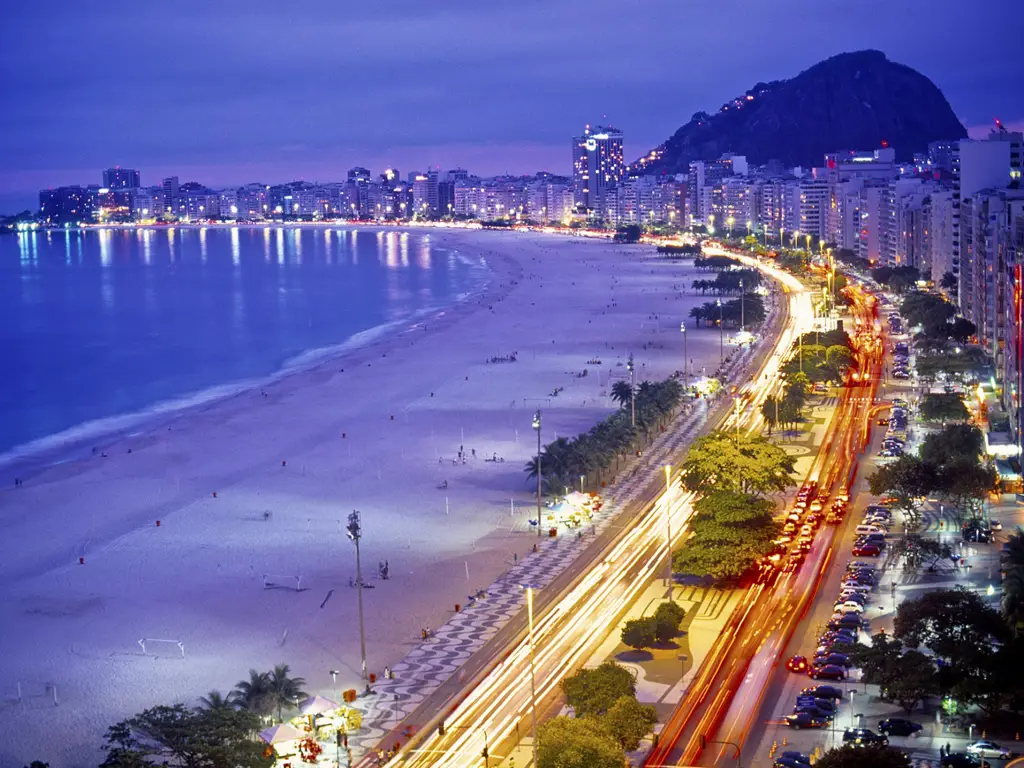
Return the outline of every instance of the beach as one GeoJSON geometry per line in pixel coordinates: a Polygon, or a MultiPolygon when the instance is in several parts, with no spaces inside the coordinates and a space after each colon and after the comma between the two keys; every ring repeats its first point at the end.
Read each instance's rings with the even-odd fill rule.
{"type": "Polygon", "coordinates": [[[719,361],[719,330],[694,328],[688,309],[709,299],[689,291],[693,262],[659,259],[653,247],[528,233],[432,230],[431,243],[486,262],[491,275],[480,292],[445,310],[413,320],[312,366],[102,443],[98,452],[30,473],[20,487],[5,479],[0,506],[8,547],[0,564],[0,611],[5,628],[0,665],[0,765],[46,760],[55,768],[97,764],[106,727],[146,707],[178,701],[191,704],[212,688],[226,692],[251,669],[287,662],[311,692],[334,696],[337,689],[361,687],[354,548],[344,532],[349,513],[360,511],[368,667],[377,673],[399,661],[420,639],[420,630],[442,624],[467,594],[487,585],[534,545],[535,491],[522,467],[537,451],[532,415],[541,410],[543,443],[587,430],[616,407],[608,395],[613,382],[627,378],[625,359],[636,356],[636,381],[662,379],[684,367],[680,321],[687,319],[691,375],[714,371],[719,361]],[[386,563],[389,579],[377,578],[380,563],[386,563]]]}

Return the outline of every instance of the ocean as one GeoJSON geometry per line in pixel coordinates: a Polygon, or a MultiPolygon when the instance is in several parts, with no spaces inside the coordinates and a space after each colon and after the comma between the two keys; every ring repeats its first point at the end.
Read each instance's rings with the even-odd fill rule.
{"type": "Polygon", "coordinates": [[[449,306],[482,285],[488,273],[482,261],[432,245],[429,233],[314,227],[237,227],[34,232],[0,238],[0,462],[137,426],[152,418],[245,388],[371,338],[406,320],[449,306]]]}

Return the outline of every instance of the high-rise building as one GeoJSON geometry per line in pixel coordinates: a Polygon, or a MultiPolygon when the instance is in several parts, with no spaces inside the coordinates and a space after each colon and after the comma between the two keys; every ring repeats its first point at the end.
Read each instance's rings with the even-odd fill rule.
{"type": "Polygon", "coordinates": [[[93,209],[89,190],[78,185],[74,185],[43,190],[39,192],[40,206],[39,217],[45,224],[61,224],[91,221],[93,209]]]}
{"type": "Polygon", "coordinates": [[[135,189],[141,187],[139,171],[116,166],[112,168],[104,170],[102,174],[104,188],[115,190],[116,189],[135,189]]]}
{"type": "Polygon", "coordinates": [[[617,129],[599,126],[592,129],[589,125],[585,127],[584,135],[573,138],[573,189],[575,204],[588,211],[600,211],[605,191],[619,183],[624,176],[623,133],[617,129]]]}
{"type": "MultiPolygon", "coordinates": [[[[969,285],[972,281],[972,244],[968,230],[962,226],[962,208],[964,201],[981,190],[1006,188],[1013,180],[1019,180],[1021,175],[1021,160],[1022,134],[1007,132],[1000,125],[998,130],[993,130],[986,140],[960,140],[952,156],[953,182],[953,249],[952,272],[959,277],[963,273],[969,285]]],[[[967,304],[970,300],[970,294],[962,293],[965,280],[961,280],[959,301],[962,312],[967,316],[974,310],[967,304]]]]}
{"type": "Polygon", "coordinates": [[[162,213],[165,216],[172,217],[176,215],[178,210],[179,184],[179,180],[177,176],[173,176],[162,179],[162,194],[164,210],[162,213]]]}

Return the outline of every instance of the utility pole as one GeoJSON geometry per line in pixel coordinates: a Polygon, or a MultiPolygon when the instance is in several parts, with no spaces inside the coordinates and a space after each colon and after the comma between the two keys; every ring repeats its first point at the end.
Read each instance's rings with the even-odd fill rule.
{"type": "Polygon", "coordinates": [[[361,573],[360,546],[361,533],[360,512],[355,509],[348,517],[348,523],[346,528],[347,534],[355,545],[357,573],[358,612],[360,632],[360,640],[362,675],[363,679],[367,679],[367,669],[363,599],[362,593],[363,585],[361,573]]]}
{"type": "Polygon", "coordinates": [[[543,536],[542,515],[542,478],[541,433],[541,411],[538,409],[535,413],[532,424],[533,428],[537,433],[537,461],[536,465],[537,473],[537,504],[538,526],[538,536],[543,536]]]}
{"type": "Polygon", "coordinates": [[[741,331],[745,330],[745,303],[744,282],[742,279],[739,281],[739,285],[741,294],[741,331]]]}
{"type": "Polygon", "coordinates": [[[668,552],[667,557],[666,586],[669,590],[669,598],[671,598],[672,568],[672,553],[671,546],[672,542],[671,521],[671,505],[670,492],[672,487],[671,482],[672,465],[666,464],[664,468],[666,483],[665,503],[666,521],[667,546],[668,552]]]}
{"type": "Polygon", "coordinates": [[[533,609],[533,594],[534,588],[531,584],[526,586],[527,597],[528,627],[531,695],[531,723],[532,737],[533,767],[538,765],[538,745],[536,709],[535,662],[535,643],[533,609]]]}

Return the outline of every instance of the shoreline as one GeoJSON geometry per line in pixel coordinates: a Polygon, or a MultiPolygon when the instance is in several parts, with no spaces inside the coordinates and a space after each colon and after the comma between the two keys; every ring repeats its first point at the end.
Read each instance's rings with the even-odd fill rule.
{"type": "MultiPolygon", "coordinates": [[[[226,381],[203,389],[159,400],[141,409],[110,415],[78,424],[56,433],[39,437],[0,453],[0,471],[8,473],[4,486],[15,477],[20,481],[30,480],[49,468],[93,458],[129,438],[141,438],[190,415],[276,384],[290,377],[304,374],[343,361],[347,357],[408,330],[435,322],[446,315],[457,312],[475,299],[487,297],[498,274],[495,265],[484,259],[484,268],[487,272],[475,290],[452,298],[451,303],[422,310],[405,318],[365,329],[332,346],[306,349],[286,359],[281,366],[266,375],[226,381]]],[[[114,229],[148,229],[159,231],[169,228],[153,226],[114,229]]],[[[185,225],[190,229],[201,229],[208,225],[185,225]]],[[[237,225],[225,225],[219,228],[231,228],[237,225]]]]}
{"type": "MultiPolygon", "coordinates": [[[[689,290],[693,264],[657,258],[652,248],[528,233],[451,233],[437,235],[440,245],[485,258],[494,269],[486,291],[426,322],[415,322],[349,354],[273,383],[263,398],[257,390],[187,412],[168,429],[121,438],[108,457],[52,467],[22,488],[0,490],[10,536],[25,544],[0,563],[0,604],[16,642],[0,660],[0,681],[20,680],[26,694],[22,706],[0,709],[0,732],[20,735],[0,751],[0,763],[46,758],[57,768],[91,764],[107,726],[150,705],[193,701],[211,688],[228,689],[249,670],[288,662],[313,694],[336,696],[329,669],[339,670],[338,688],[357,687],[360,669],[354,591],[346,588],[354,572],[353,549],[344,535],[344,519],[353,508],[363,513],[363,573],[371,578],[365,622],[371,671],[405,658],[421,627],[438,627],[475,590],[490,584],[529,551],[538,536],[528,523],[535,498],[522,468],[536,448],[530,421],[536,408],[544,411],[543,443],[582,432],[615,409],[608,395],[612,382],[623,379],[627,354],[637,352],[638,381],[663,378],[682,367],[679,319],[703,299],[689,290]],[[140,656],[136,640],[148,637],[182,640],[187,658],[140,656]],[[265,588],[264,574],[302,577],[302,591],[265,588]],[[51,682],[61,689],[61,707],[45,709],[43,692],[51,682]],[[390,561],[390,580],[373,580],[373,562],[390,561]],[[517,353],[516,363],[489,363],[491,356],[517,353]],[[45,737],[56,726],[66,735],[57,745],[45,737]]],[[[693,374],[718,367],[719,332],[693,328],[688,342],[693,374]]]]}

